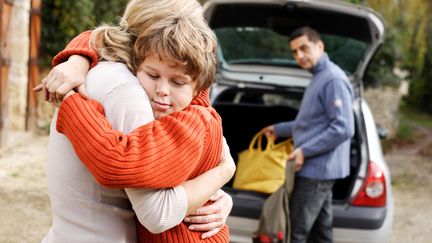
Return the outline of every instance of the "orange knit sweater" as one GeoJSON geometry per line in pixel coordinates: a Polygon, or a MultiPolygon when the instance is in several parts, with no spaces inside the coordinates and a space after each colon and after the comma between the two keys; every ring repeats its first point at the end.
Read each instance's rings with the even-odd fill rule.
{"type": "MultiPolygon", "coordinates": [[[[221,120],[218,114],[210,105],[207,90],[199,94],[184,111],[177,112],[138,128],[131,133],[126,135],[112,129],[110,124],[103,115],[103,107],[96,101],[82,99],[77,93],[63,101],[58,114],[57,125],[57,130],[67,136],[71,142],[78,156],[94,176],[98,182],[107,187],[118,188],[130,187],[161,188],[177,186],[186,180],[193,178],[214,167],[219,163],[222,147],[222,135],[221,120]]],[[[185,222],[177,226],[160,234],[152,234],[143,227],[138,225],[138,238],[140,242],[228,242],[229,229],[225,226],[215,237],[204,240],[200,239],[201,232],[189,231],[185,222]]],[[[88,46],[88,39],[90,32],[86,32],[76,38],[53,60],[53,64],[58,64],[72,54],[79,54],[88,56],[92,61],[92,67],[97,61],[96,51],[88,46]]]]}

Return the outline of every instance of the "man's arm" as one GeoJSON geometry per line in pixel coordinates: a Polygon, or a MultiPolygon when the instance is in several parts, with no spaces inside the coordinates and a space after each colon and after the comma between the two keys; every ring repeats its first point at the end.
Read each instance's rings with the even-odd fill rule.
{"type": "Polygon", "coordinates": [[[274,125],[274,133],[277,138],[284,138],[291,137],[294,124],[295,121],[287,121],[289,122],[284,122],[278,123],[274,125]]]}
{"type": "Polygon", "coordinates": [[[330,151],[346,140],[350,138],[354,135],[354,122],[351,91],[343,80],[333,80],[326,85],[323,90],[323,99],[324,103],[323,106],[326,107],[326,113],[330,122],[324,131],[322,131],[314,137],[303,144],[298,145],[301,149],[303,151],[304,157],[311,157],[330,151]]]}

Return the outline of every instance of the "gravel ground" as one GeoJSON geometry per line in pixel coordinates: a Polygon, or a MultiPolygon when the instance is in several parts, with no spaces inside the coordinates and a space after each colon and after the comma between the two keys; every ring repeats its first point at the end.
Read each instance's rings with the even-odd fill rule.
{"type": "Polygon", "coordinates": [[[14,138],[13,146],[6,148],[0,149],[0,210],[1,214],[0,221],[0,242],[5,243],[27,243],[40,242],[49,227],[51,223],[51,214],[49,200],[47,195],[46,176],[45,170],[46,160],[46,150],[48,137],[22,133],[10,133],[9,136],[14,138]]]}
{"type": "MultiPolygon", "coordinates": [[[[39,242],[46,233],[51,223],[51,217],[50,206],[47,194],[45,169],[46,163],[46,156],[47,136],[16,132],[12,132],[8,135],[14,139],[12,146],[0,149],[0,243],[26,243],[39,242]]],[[[410,242],[423,243],[431,242],[432,234],[432,225],[430,221],[432,214],[430,207],[432,200],[430,185],[432,185],[432,131],[418,126],[419,137],[414,144],[405,144],[396,146],[385,156],[390,168],[392,175],[393,192],[395,200],[395,215],[392,235],[390,243],[410,242]]]]}
{"type": "Polygon", "coordinates": [[[425,243],[432,242],[432,225],[430,222],[432,215],[431,205],[432,199],[432,192],[431,188],[432,182],[432,131],[413,123],[411,125],[417,128],[417,138],[415,142],[411,144],[395,145],[391,152],[386,154],[386,160],[389,165],[392,176],[392,186],[395,202],[395,214],[391,239],[391,243],[409,242],[418,243],[425,243]]]}

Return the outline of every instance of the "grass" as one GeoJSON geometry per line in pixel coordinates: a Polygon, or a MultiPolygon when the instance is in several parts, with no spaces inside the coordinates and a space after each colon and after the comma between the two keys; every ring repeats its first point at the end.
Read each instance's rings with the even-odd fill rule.
{"type": "Polygon", "coordinates": [[[402,104],[400,110],[400,116],[401,120],[400,121],[406,120],[410,120],[429,128],[432,129],[432,116],[431,114],[427,114],[421,111],[419,111],[407,106],[408,105],[402,104]]]}
{"type": "Polygon", "coordinates": [[[414,122],[428,128],[432,130],[432,115],[413,109],[404,104],[402,104],[399,110],[399,124],[398,129],[394,138],[383,140],[381,141],[384,153],[391,151],[395,146],[398,147],[404,146],[415,143],[418,138],[418,134],[415,128],[411,125],[413,121],[414,122]]]}
{"type": "Polygon", "coordinates": [[[399,120],[399,124],[398,129],[396,134],[396,138],[406,140],[412,140],[414,137],[415,132],[414,131],[413,127],[410,125],[406,119],[401,117],[399,120]]]}

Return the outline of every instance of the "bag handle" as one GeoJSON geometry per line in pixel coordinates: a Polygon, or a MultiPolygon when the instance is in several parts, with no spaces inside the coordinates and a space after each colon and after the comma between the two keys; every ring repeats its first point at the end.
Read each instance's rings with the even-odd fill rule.
{"type": "MultiPolygon", "coordinates": [[[[260,132],[256,133],[250,143],[249,148],[250,151],[254,149],[255,145],[257,145],[257,149],[262,152],[263,151],[262,146],[262,141],[263,137],[265,137],[267,138],[262,131],[258,131],[260,132]]],[[[267,139],[267,144],[265,149],[263,150],[269,150],[274,147],[274,140],[270,139],[267,139]]]]}

